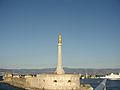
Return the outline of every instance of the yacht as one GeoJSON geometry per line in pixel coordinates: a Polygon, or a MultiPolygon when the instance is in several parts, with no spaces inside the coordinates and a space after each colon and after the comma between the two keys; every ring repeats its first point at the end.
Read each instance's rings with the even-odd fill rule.
{"type": "Polygon", "coordinates": [[[105,77],[101,77],[99,78],[107,79],[116,80],[120,80],[120,73],[118,74],[111,73],[110,75],[106,75],[105,77]]]}

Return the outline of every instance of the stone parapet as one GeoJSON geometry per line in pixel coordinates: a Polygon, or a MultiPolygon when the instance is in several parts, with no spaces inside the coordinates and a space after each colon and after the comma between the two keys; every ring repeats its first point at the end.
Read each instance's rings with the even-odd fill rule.
{"type": "Polygon", "coordinates": [[[77,74],[60,74],[62,75],[54,74],[39,74],[35,77],[30,77],[26,78],[26,82],[30,84],[28,84],[29,86],[30,87],[31,87],[43,89],[52,89],[56,90],[59,89],[57,90],[61,89],[63,90],[70,89],[75,89],[73,90],[81,88],[80,87],[80,78],[79,80],[80,76],[77,74]]]}

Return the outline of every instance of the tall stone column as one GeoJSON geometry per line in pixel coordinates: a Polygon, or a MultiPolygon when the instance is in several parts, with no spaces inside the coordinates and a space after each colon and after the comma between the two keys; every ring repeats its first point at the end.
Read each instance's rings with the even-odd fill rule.
{"type": "Polygon", "coordinates": [[[64,74],[64,72],[62,64],[62,37],[60,33],[58,36],[58,59],[56,71],[57,74],[64,74]]]}

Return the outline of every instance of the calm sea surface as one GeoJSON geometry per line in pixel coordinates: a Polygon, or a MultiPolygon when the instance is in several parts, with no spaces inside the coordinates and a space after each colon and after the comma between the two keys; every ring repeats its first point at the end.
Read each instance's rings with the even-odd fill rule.
{"type": "MultiPolygon", "coordinates": [[[[107,90],[120,90],[120,80],[107,80],[107,90]]],[[[98,86],[103,80],[104,79],[83,79],[82,78],[81,83],[85,84],[89,84],[94,88],[98,86]]],[[[6,84],[0,83],[0,90],[22,90],[24,89],[20,89],[6,84]]]]}
{"type": "MultiPolygon", "coordinates": [[[[120,90],[120,80],[107,80],[106,87],[107,90],[120,90]]],[[[104,80],[102,79],[83,79],[82,78],[81,83],[85,84],[89,84],[94,88],[95,88],[104,80]]]]}

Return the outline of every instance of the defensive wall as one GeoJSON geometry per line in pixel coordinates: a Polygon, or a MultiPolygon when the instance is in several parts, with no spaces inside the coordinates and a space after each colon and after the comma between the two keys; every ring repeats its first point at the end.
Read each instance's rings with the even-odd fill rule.
{"type": "Polygon", "coordinates": [[[12,75],[12,77],[10,74],[8,78],[7,76],[5,80],[8,81],[12,81],[13,84],[16,85],[14,84],[21,86],[19,87],[30,88],[36,88],[45,89],[60,90],[60,89],[64,90],[68,89],[66,90],[75,90],[80,88],[80,78],[79,74],[60,74],[62,75],[54,74],[38,74],[35,76],[29,76],[31,75],[27,76],[18,76],[14,75],[16,76],[12,75]]]}
{"type": "Polygon", "coordinates": [[[60,75],[54,74],[39,74],[35,77],[30,77],[26,78],[26,82],[29,83],[29,86],[32,87],[44,89],[63,89],[61,90],[65,89],[63,90],[70,89],[79,89],[80,87],[80,79],[79,75],[75,74],[64,74],[60,75]]]}

